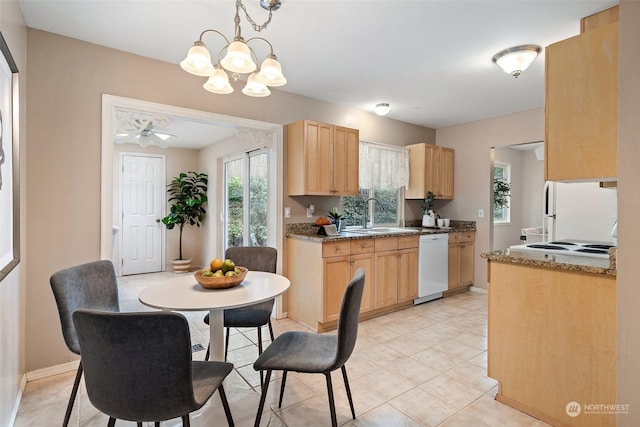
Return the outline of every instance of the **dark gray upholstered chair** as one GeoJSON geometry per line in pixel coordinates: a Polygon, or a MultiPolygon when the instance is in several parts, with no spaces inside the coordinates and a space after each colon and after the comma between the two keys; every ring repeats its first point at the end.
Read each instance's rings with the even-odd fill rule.
{"type": "Polygon", "coordinates": [[[119,313],[80,309],[72,314],[81,350],[85,374],[85,381],[88,397],[93,406],[110,417],[108,426],[113,426],[116,419],[135,421],[139,426],[143,422],[154,422],[158,427],[161,421],[181,417],[183,426],[190,426],[189,414],[203,406],[217,389],[220,395],[229,426],[234,425],[222,382],[233,369],[233,364],[222,362],[192,361],[191,344],[188,322],[182,314],[171,312],[153,312],[119,313]]]}
{"type": "MultiPolygon", "coordinates": [[[[74,353],[80,355],[80,349],[72,319],[72,314],[76,309],[85,308],[119,312],[119,303],[117,282],[113,264],[107,260],[86,263],[58,271],[51,276],[50,282],[58,309],[64,340],[69,350],[74,353]]],[[[83,365],[81,359],[77,372],[63,422],[63,427],[68,425],[83,370],[83,365]]]]}
{"type": "Polygon", "coordinates": [[[254,364],[254,370],[266,371],[266,377],[263,385],[259,406],[254,425],[259,427],[272,370],[283,370],[279,400],[279,407],[281,407],[288,371],[307,373],[319,373],[324,374],[326,379],[331,416],[332,426],[336,426],[337,422],[331,378],[331,372],[339,368],[341,369],[352,415],[355,420],[355,413],[346,371],[345,364],[355,347],[359,318],[359,314],[365,279],[364,271],[359,268],[347,286],[343,297],[338,324],[337,335],[321,335],[312,333],[297,331],[286,332],[279,336],[258,358],[254,364]]]}
{"type": "MultiPolygon", "coordinates": [[[[272,342],[274,338],[273,330],[270,318],[274,303],[274,299],[249,306],[224,310],[224,326],[226,327],[225,348],[225,362],[227,358],[227,351],[229,343],[230,328],[256,327],[258,336],[258,348],[259,354],[262,353],[262,326],[268,325],[271,339],[272,342]]],[[[233,260],[237,265],[245,267],[252,271],[259,271],[275,273],[277,264],[277,249],[270,247],[229,247],[225,253],[225,257],[233,260]]],[[[204,318],[204,323],[209,324],[209,313],[204,318]]],[[[205,360],[209,360],[209,354],[210,348],[207,348],[205,360]]]]}

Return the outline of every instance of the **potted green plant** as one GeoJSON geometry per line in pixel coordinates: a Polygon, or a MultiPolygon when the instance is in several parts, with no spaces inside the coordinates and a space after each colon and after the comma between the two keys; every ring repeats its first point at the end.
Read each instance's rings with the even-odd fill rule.
{"type": "Polygon", "coordinates": [[[336,228],[337,232],[340,232],[342,227],[342,219],[344,216],[344,212],[340,211],[335,207],[329,212],[328,216],[331,222],[336,225],[336,228]]]}
{"type": "Polygon", "coordinates": [[[434,227],[436,224],[436,215],[434,211],[433,212],[433,207],[435,203],[435,194],[431,191],[427,191],[427,197],[423,201],[421,208],[423,216],[422,221],[422,227],[434,227]]]}
{"type": "Polygon", "coordinates": [[[185,225],[200,226],[206,214],[205,205],[207,201],[207,195],[208,175],[204,173],[199,173],[191,171],[186,173],[181,173],[172,180],[168,185],[167,192],[169,196],[168,202],[171,203],[170,208],[170,213],[161,220],[168,230],[174,229],[177,226],[180,232],[179,237],[179,259],[170,260],[176,273],[189,271],[191,264],[191,258],[187,259],[183,258],[182,243],[183,229],[185,225]]]}

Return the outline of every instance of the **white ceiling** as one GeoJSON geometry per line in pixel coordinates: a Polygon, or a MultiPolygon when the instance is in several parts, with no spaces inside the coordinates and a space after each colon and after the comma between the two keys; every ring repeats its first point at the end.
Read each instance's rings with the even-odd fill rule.
{"type": "MultiPolygon", "coordinates": [[[[544,46],[579,34],[579,19],[615,5],[618,1],[600,0],[467,0],[282,0],[282,7],[274,12],[271,25],[259,35],[271,41],[289,83],[278,89],[369,112],[377,102],[388,102],[392,107],[387,117],[436,129],[525,110],[542,107],[544,102],[544,46]],[[492,62],[493,55],[503,49],[522,44],[536,44],[543,48],[542,53],[518,79],[506,74],[492,62]]],[[[19,0],[27,26],[177,64],[181,61],[202,30],[212,28],[219,30],[229,38],[233,36],[234,0],[19,0]]],[[[259,0],[243,0],[252,18],[259,24],[266,19],[268,13],[258,6],[259,0]]],[[[221,37],[208,33],[204,39],[214,57],[223,46],[221,37]]],[[[241,28],[246,39],[257,35],[242,14],[241,28]]],[[[259,42],[254,48],[260,59],[267,54],[259,42]]],[[[203,96],[225,96],[211,94],[203,90],[203,96]]]]}

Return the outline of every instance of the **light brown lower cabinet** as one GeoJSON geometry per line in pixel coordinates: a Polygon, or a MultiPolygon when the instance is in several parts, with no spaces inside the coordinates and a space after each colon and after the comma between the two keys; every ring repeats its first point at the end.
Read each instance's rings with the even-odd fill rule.
{"type": "Polygon", "coordinates": [[[301,239],[291,238],[287,239],[287,276],[292,283],[287,295],[287,311],[290,318],[302,322],[320,332],[336,328],[345,287],[360,266],[365,272],[365,285],[360,313],[360,318],[371,317],[411,304],[417,295],[418,265],[418,236],[403,236],[401,237],[343,240],[323,243],[301,239]]]}
{"type": "Polygon", "coordinates": [[[488,376],[498,381],[497,400],[555,426],[599,427],[616,425],[616,411],[622,407],[609,406],[626,403],[616,401],[616,276],[489,261],[488,314],[488,376]]]}
{"type": "Polygon", "coordinates": [[[381,308],[404,302],[411,301],[417,297],[418,263],[418,237],[404,237],[396,238],[389,238],[375,239],[375,257],[376,281],[375,308],[381,308]]]}
{"type": "Polygon", "coordinates": [[[448,291],[457,291],[466,289],[474,283],[475,232],[455,232],[449,234],[448,263],[448,291]]]}

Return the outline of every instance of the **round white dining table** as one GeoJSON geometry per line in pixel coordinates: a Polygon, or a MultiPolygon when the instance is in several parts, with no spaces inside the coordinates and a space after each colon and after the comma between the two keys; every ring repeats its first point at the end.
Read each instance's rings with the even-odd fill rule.
{"type": "Polygon", "coordinates": [[[164,310],[179,311],[210,311],[210,338],[211,360],[224,361],[224,309],[246,306],[272,299],[286,292],[290,285],[290,281],[284,276],[272,273],[255,271],[249,271],[244,281],[239,285],[231,288],[221,289],[207,289],[198,284],[193,274],[185,274],[150,286],[142,290],[139,295],[139,301],[146,306],[164,310]]]}

